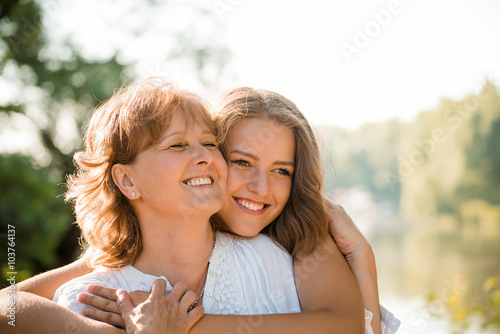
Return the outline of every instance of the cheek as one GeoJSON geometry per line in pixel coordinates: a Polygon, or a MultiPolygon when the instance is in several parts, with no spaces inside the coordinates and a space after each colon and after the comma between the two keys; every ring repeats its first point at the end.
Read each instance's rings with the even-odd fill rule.
{"type": "Polygon", "coordinates": [[[235,168],[234,167],[230,167],[228,168],[227,181],[227,191],[228,195],[230,195],[241,187],[244,183],[244,181],[242,173],[235,168]]]}
{"type": "Polygon", "coordinates": [[[227,168],[227,164],[219,150],[215,150],[217,151],[213,151],[213,153],[212,162],[216,169],[220,177],[222,177],[227,178],[227,172],[228,172],[227,168]]]}
{"type": "Polygon", "coordinates": [[[292,183],[290,179],[279,179],[274,185],[274,195],[281,209],[282,208],[283,208],[288,200],[290,196],[292,183]]]}

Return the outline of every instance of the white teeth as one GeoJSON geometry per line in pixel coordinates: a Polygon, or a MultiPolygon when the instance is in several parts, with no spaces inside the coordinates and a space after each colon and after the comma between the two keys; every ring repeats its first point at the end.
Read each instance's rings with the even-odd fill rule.
{"type": "Polygon", "coordinates": [[[207,185],[213,184],[212,183],[212,179],[209,177],[206,177],[202,178],[194,178],[189,180],[186,184],[190,186],[207,185]]]}
{"type": "Polygon", "coordinates": [[[246,200],[238,199],[235,200],[243,206],[253,211],[258,211],[263,209],[265,205],[263,204],[258,204],[252,203],[246,200]]]}

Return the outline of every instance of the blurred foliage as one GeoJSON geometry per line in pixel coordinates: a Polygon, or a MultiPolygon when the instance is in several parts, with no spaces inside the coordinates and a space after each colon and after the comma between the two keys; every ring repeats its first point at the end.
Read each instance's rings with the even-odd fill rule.
{"type": "MultiPolygon", "coordinates": [[[[47,52],[51,46],[43,24],[43,11],[38,1],[9,1],[3,3],[0,12],[0,69],[4,83],[15,91],[0,107],[6,121],[2,128],[9,127],[9,120],[20,117],[30,122],[37,133],[42,161],[34,161],[33,157],[3,156],[1,173],[3,196],[0,207],[2,234],[9,224],[16,226],[17,238],[16,268],[29,276],[74,260],[78,252],[78,229],[71,224],[73,220],[70,206],[63,206],[63,199],[59,196],[64,190],[54,185],[65,180],[65,176],[74,172],[73,153],[81,147],[82,130],[96,104],[110,96],[115,88],[120,86],[126,78],[124,74],[125,67],[117,62],[116,57],[98,62],[84,59],[70,43],[66,43],[66,52],[57,53],[47,52]]],[[[4,268],[6,260],[3,256],[0,263],[4,268]]],[[[3,237],[0,244],[6,244],[3,237]]]]}
{"type": "Polygon", "coordinates": [[[403,140],[402,160],[406,162],[406,167],[399,165],[402,185],[401,201],[403,204],[400,210],[405,214],[414,216],[439,215],[451,215],[455,217],[459,230],[465,222],[464,213],[470,218],[470,211],[479,201],[492,207],[491,210],[496,211],[495,206],[500,205],[500,144],[500,100],[496,88],[488,81],[479,94],[469,96],[460,102],[443,101],[440,107],[435,110],[420,114],[403,140]],[[403,168],[408,170],[405,174],[403,168]]]}
{"type": "Polygon", "coordinates": [[[481,305],[470,305],[466,299],[458,297],[454,300],[447,303],[447,307],[453,311],[453,321],[459,325],[459,326],[468,325],[471,317],[478,316],[483,319],[485,319],[482,324],[483,329],[491,326],[500,327],[500,283],[499,285],[500,276],[494,276],[486,279],[482,285],[482,290],[484,298],[484,303],[481,305]]]}
{"type": "MultiPolygon", "coordinates": [[[[7,232],[7,227],[10,223],[14,227],[16,247],[12,247],[16,250],[15,268],[19,272],[18,279],[22,280],[36,273],[62,264],[54,256],[60,244],[60,240],[70,228],[69,222],[71,218],[71,212],[64,202],[63,198],[59,196],[61,189],[51,179],[45,169],[34,169],[27,157],[19,155],[0,156],[0,204],[0,220],[2,244],[6,246],[7,232]]],[[[7,259],[2,259],[2,273],[6,278],[5,273],[12,270],[7,270],[7,259]]]]}
{"type": "Polygon", "coordinates": [[[327,167],[332,160],[335,166],[336,176],[331,169],[327,169],[327,183],[330,187],[362,187],[373,194],[378,201],[389,200],[406,216],[419,216],[452,215],[460,222],[470,218],[474,205],[480,205],[482,210],[474,210],[481,214],[497,210],[495,206],[500,204],[500,99],[495,86],[490,82],[486,82],[479,94],[469,96],[458,102],[443,100],[440,106],[434,110],[420,113],[412,123],[402,123],[396,120],[392,120],[379,124],[365,124],[354,132],[332,127],[321,127],[320,132],[325,144],[327,167]],[[483,210],[485,204],[492,206],[491,210],[483,210]]]}
{"type": "MultiPolygon", "coordinates": [[[[117,88],[134,80],[135,62],[124,63],[121,50],[105,45],[112,49],[108,58],[95,60],[84,55],[70,35],[54,37],[47,25],[58,3],[45,3],[39,0],[4,0],[0,5],[0,85],[5,88],[0,103],[0,131],[15,129],[20,120],[25,124],[29,124],[37,139],[25,153],[0,156],[1,199],[0,204],[0,245],[6,245],[7,224],[16,226],[16,269],[21,273],[18,280],[74,260],[79,252],[78,237],[80,232],[72,223],[74,219],[70,205],[64,205],[61,195],[65,189],[56,185],[65,181],[67,175],[74,172],[73,154],[81,149],[84,128],[95,106],[110,97],[117,88]]],[[[184,68],[191,68],[196,78],[210,82],[210,75],[216,78],[221,76],[224,65],[229,56],[228,52],[216,43],[208,44],[188,25],[185,30],[165,31],[152,27],[158,33],[172,41],[173,48],[156,57],[165,61],[181,62],[184,68]]],[[[132,29],[120,22],[117,31],[124,33],[131,29],[136,32],[130,36],[138,39],[151,25],[151,17],[157,17],[156,8],[166,3],[151,0],[132,6],[130,10],[136,12],[139,7],[143,14],[142,20],[135,20],[132,29]]],[[[208,13],[190,8],[184,8],[195,19],[203,19],[208,13]]],[[[0,267],[5,270],[7,261],[6,254],[0,257],[0,267]]],[[[5,148],[16,143],[3,143],[5,148]]],[[[205,33],[210,34],[210,29],[205,29],[205,33]]],[[[156,76],[162,73],[147,73],[156,76]]]]}
{"type": "MultiPolygon", "coordinates": [[[[336,176],[331,169],[327,169],[326,178],[328,187],[362,187],[373,194],[377,201],[388,201],[397,206],[399,202],[401,188],[397,171],[397,156],[400,150],[400,143],[397,139],[402,137],[405,126],[397,120],[390,120],[381,124],[365,124],[353,133],[330,127],[325,127],[320,129],[326,150],[324,156],[331,159],[335,167],[336,176]]],[[[327,160],[327,166],[331,163],[327,160]]]]}

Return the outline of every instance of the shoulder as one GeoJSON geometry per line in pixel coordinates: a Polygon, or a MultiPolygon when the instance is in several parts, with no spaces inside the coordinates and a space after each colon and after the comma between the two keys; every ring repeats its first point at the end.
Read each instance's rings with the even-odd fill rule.
{"type": "Polygon", "coordinates": [[[222,233],[218,233],[211,263],[215,269],[215,273],[222,287],[218,290],[225,290],[223,285],[229,282],[240,295],[244,304],[240,305],[240,310],[248,310],[240,314],[288,313],[293,312],[300,312],[300,305],[298,298],[293,275],[293,265],[291,257],[286,251],[267,236],[260,234],[254,237],[248,238],[222,233]]]}
{"type": "Polygon", "coordinates": [[[54,297],[54,301],[57,301],[57,298],[66,293],[82,289],[86,289],[86,286],[90,284],[101,284],[108,280],[110,275],[112,275],[112,271],[99,269],[90,273],[73,279],[60,286],[56,291],[56,293],[54,297]]]}
{"type": "Polygon", "coordinates": [[[97,284],[114,288],[127,288],[127,281],[131,281],[135,279],[136,273],[130,265],[122,268],[112,270],[110,269],[99,268],[88,274],[76,278],[62,285],[56,290],[53,301],[81,315],[82,304],[77,301],[77,297],[80,293],[87,292],[87,286],[90,284],[97,284]]]}
{"type": "Polygon", "coordinates": [[[217,241],[221,243],[223,246],[231,248],[234,254],[239,254],[245,256],[256,256],[271,259],[274,257],[281,258],[287,261],[291,261],[291,258],[288,252],[280,245],[267,236],[260,233],[253,237],[245,237],[224,233],[218,233],[217,237],[217,241]]]}
{"type": "Polygon", "coordinates": [[[267,236],[262,234],[257,235],[249,238],[223,233],[218,233],[217,238],[218,249],[223,257],[228,259],[230,263],[235,263],[235,265],[247,268],[252,268],[252,273],[256,275],[259,273],[266,273],[266,275],[274,275],[280,272],[284,273],[293,271],[293,262],[289,253],[267,236]]]}

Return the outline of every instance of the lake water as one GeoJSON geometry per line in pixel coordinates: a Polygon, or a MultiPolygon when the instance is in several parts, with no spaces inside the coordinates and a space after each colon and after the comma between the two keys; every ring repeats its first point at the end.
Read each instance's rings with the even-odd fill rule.
{"type": "Polygon", "coordinates": [[[374,249],[377,265],[380,296],[381,303],[401,320],[402,324],[398,333],[444,333],[481,334],[500,333],[500,280],[494,278],[500,278],[500,222],[463,222],[459,224],[451,218],[440,218],[411,219],[399,217],[389,205],[372,202],[368,194],[358,191],[351,191],[348,195],[336,200],[341,203],[367,238],[374,249]],[[485,318],[496,319],[496,327],[480,328],[485,318]],[[489,316],[484,316],[479,312],[472,312],[472,306],[486,314],[490,312],[489,316]],[[489,307],[492,299],[497,303],[493,306],[489,307]]]}

